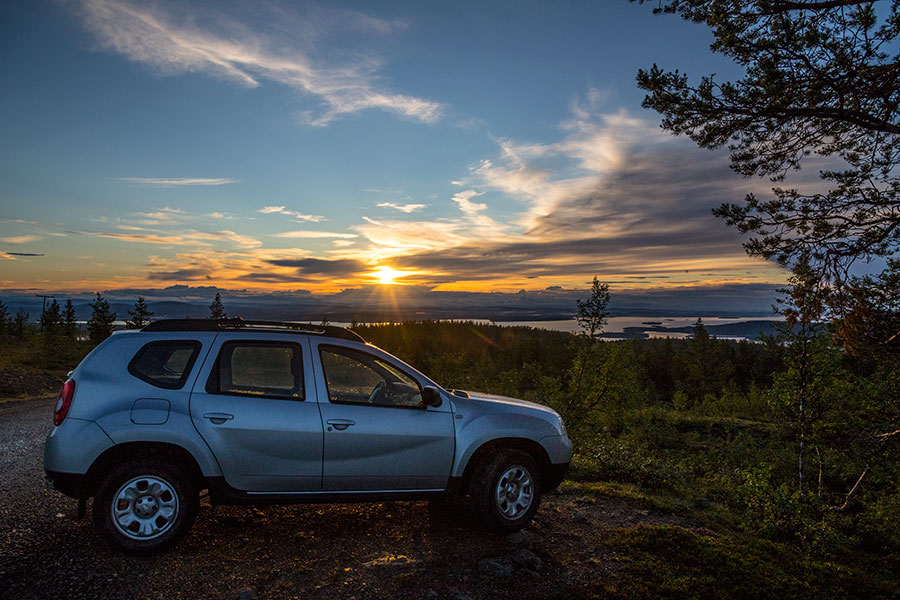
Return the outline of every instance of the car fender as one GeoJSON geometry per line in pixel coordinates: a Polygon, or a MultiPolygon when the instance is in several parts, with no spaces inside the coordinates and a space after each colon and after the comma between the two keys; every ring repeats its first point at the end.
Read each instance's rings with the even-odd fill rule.
{"type": "Polygon", "coordinates": [[[551,424],[544,419],[526,414],[520,414],[505,412],[494,412],[469,418],[464,414],[456,422],[456,444],[457,452],[451,472],[451,477],[462,477],[468,464],[475,452],[485,444],[497,439],[524,439],[540,444],[542,439],[557,433],[551,424]]]}
{"type": "Polygon", "coordinates": [[[158,425],[137,425],[131,421],[131,410],[113,413],[97,422],[116,445],[130,443],[162,443],[177,446],[188,452],[194,459],[204,477],[213,477],[222,475],[219,465],[209,448],[199,437],[189,415],[173,410],[164,424],[158,425]]]}

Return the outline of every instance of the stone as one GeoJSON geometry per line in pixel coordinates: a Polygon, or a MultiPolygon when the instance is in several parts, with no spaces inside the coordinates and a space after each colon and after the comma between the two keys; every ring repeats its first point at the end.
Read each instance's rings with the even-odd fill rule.
{"type": "Polygon", "coordinates": [[[457,587],[450,587],[448,591],[453,595],[453,600],[472,600],[471,596],[465,593],[465,591],[457,587]]]}
{"type": "Polygon", "coordinates": [[[478,569],[480,573],[494,577],[501,578],[510,578],[513,574],[514,570],[511,564],[496,558],[486,558],[488,559],[483,559],[478,562],[478,569]]]}
{"type": "Polygon", "coordinates": [[[540,570],[542,566],[542,560],[534,553],[524,548],[519,548],[508,555],[509,560],[518,568],[536,572],[540,570]]]}
{"type": "Polygon", "coordinates": [[[531,546],[539,542],[541,537],[536,534],[523,529],[512,533],[507,536],[507,542],[513,545],[520,546],[520,545],[531,546]]]}

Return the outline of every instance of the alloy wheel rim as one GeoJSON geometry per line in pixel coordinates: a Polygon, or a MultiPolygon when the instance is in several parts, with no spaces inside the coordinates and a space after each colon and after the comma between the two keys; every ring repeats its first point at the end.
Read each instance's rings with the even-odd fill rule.
{"type": "Polygon", "coordinates": [[[178,515],[179,507],[178,496],[172,484],[157,476],[139,476],[128,481],[121,486],[113,497],[111,508],[112,520],[117,530],[128,538],[145,541],[158,538],[171,528],[178,515]]]}
{"type": "Polygon", "coordinates": [[[499,478],[495,492],[495,499],[500,512],[506,519],[515,519],[520,517],[530,508],[534,498],[534,485],[533,480],[528,470],[521,466],[517,465],[508,468],[499,478]]]}

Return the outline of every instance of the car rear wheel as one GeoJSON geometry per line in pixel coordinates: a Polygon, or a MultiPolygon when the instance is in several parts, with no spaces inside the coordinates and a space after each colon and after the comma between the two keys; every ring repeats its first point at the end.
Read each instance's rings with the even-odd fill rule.
{"type": "Polygon", "coordinates": [[[478,466],[474,474],[472,493],[476,511],[483,523],[496,530],[509,532],[518,530],[526,526],[532,519],[538,507],[540,498],[540,484],[537,464],[531,456],[523,451],[512,449],[503,449],[484,459],[478,466]]]}
{"type": "Polygon", "coordinates": [[[170,547],[186,534],[192,525],[198,509],[197,491],[187,476],[176,466],[152,459],[145,459],[119,465],[111,470],[102,481],[93,503],[93,520],[95,526],[107,542],[119,549],[132,554],[152,554],[170,547]]]}

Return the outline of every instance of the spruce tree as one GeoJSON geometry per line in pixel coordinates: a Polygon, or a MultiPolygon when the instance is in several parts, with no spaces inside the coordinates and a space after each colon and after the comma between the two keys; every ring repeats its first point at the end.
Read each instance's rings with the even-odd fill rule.
{"type": "Polygon", "coordinates": [[[209,318],[214,319],[222,319],[227,317],[226,313],[222,302],[220,293],[217,292],[214,300],[209,306],[210,313],[209,318]]]}
{"type": "Polygon", "coordinates": [[[75,310],[71,299],[67,299],[64,309],[63,314],[62,328],[64,337],[68,340],[75,341],[77,337],[78,328],[77,326],[75,310]]]}
{"type": "Polygon", "coordinates": [[[87,324],[90,341],[94,344],[98,344],[112,334],[113,328],[113,323],[116,318],[116,314],[111,312],[109,304],[98,291],[95,302],[90,304],[92,311],[91,317],[87,324]]]}
{"type": "Polygon", "coordinates": [[[143,297],[139,297],[134,305],[134,310],[129,310],[128,312],[131,318],[126,321],[126,329],[141,329],[150,323],[150,318],[154,313],[149,310],[143,297]]]}
{"type": "Polygon", "coordinates": [[[60,332],[62,324],[62,317],[59,304],[56,299],[52,299],[51,303],[44,308],[40,320],[41,330],[44,336],[51,339],[57,336],[60,332]]]}
{"type": "Polygon", "coordinates": [[[20,309],[16,313],[12,323],[11,332],[14,337],[19,340],[24,340],[26,330],[28,325],[30,314],[20,309]]]}
{"type": "Polygon", "coordinates": [[[10,331],[11,327],[11,319],[8,310],[8,308],[0,298],[0,337],[4,336],[10,331]]]}

